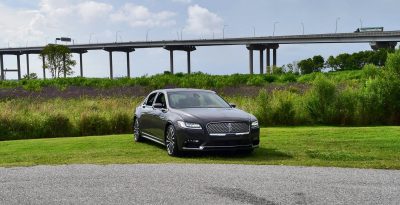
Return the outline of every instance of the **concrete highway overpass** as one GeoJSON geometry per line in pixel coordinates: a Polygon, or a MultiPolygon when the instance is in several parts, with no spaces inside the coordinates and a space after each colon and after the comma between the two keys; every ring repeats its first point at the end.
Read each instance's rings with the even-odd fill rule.
{"type": "MultiPolygon", "coordinates": [[[[78,53],[80,57],[79,61],[80,67],[80,75],[83,76],[82,55],[91,50],[104,50],[109,52],[110,72],[110,78],[113,78],[113,69],[112,52],[125,52],[127,56],[127,77],[130,77],[130,53],[136,49],[155,48],[163,48],[169,51],[170,55],[170,72],[174,73],[174,59],[173,55],[174,51],[187,51],[187,70],[189,74],[191,70],[190,54],[199,46],[216,46],[239,45],[244,45],[249,51],[249,73],[253,74],[253,50],[260,51],[260,73],[264,73],[264,68],[267,73],[270,72],[271,62],[271,49],[272,51],[272,66],[276,66],[276,62],[277,50],[281,44],[307,44],[330,43],[369,43],[373,49],[386,48],[394,48],[400,40],[400,31],[385,31],[383,32],[370,32],[348,33],[321,34],[299,35],[276,36],[254,37],[233,38],[213,39],[181,40],[145,41],[123,42],[67,45],[73,53],[78,53]],[[264,50],[266,50],[266,69],[264,66],[264,50]]],[[[27,72],[29,75],[29,54],[40,54],[44,47],[43,45],[38,47],[27,47],[5,48],[0,48],[0,57],[1,79],[4,79],[4,72],[18,72],[18,79],[21,79],[20,55],[26,55],[27,67],[27,72]],[[10,69],[4,70],[3,55],[15,55],[17,58],[17,69],[10,69]]],[[[43,78],[46,78],[44,68],[43,70],[43,78]]]]}

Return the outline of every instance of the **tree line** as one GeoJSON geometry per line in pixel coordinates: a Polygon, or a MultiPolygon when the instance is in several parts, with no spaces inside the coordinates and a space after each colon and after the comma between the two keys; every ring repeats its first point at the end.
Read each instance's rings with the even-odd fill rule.
{"type": "Polygon", "coordinates": [[[299,72],[302,74],[308,74],[314,72],[319,72],[325,69],[329,69],[332,71],[355,70],[361,70],[365,65],[370,64],[381,67],[385,65],[388,53],[392,53],[395,51],[392,49],[380,49],[375,51],[362,51],[351,54],[346,53],[340,54],[336,56],[330,56],[325,60],[321,55],[317,55],[311,58],[305,59],[295,63],[293,63],[297,65],[290,64],[286,65],[283,70],[291,72],[299,72]],[[297,66],[297,70],[292,68],[297,66]]]}

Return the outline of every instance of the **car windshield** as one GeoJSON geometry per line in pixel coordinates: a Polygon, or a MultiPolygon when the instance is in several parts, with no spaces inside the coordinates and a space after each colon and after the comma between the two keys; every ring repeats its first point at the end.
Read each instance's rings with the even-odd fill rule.
{"type": "Polygon", "coordinates": [[[175,92],[169,92],[168,94],[168,98],[170,107],[179,109],[188,108],[228,108],[231,106],[227,103],[220,97],[216,94],[212,92],[200,91],[177,91],[175,92]]]}

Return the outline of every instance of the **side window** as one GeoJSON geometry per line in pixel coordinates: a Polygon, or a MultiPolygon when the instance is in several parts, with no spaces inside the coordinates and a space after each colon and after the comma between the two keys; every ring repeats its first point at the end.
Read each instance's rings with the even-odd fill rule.
{"type": "Polygon", "coordinates": [[[156,103],[161,103],[163,106],[163,108],[166,108],[166,104],[165,95],[162,93],[160,93],[157,97],[157,98],[155,102],[156,103]]]}
{"type": "Polygon", "coordinates": [[[147,99],[147,102],[145,104],[148,106],[152,106],[153,103],[157,93],[153,93],[150,95],[149,96],[147,99]]]}

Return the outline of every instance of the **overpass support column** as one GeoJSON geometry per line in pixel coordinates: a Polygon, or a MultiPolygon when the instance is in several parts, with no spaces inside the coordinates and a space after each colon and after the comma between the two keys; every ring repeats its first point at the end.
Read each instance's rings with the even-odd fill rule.
{"type": "Polygon", "coordinates": [[[21,71],[20,58],[20,54],[17,54],[17,68],[18,76],[18,80],[21,80],[21,71]]]}
{"type": "Polygon", "coordinates": [[[113,62],[112,55],[112,51],[109,51],[109,58],[110,72],[110,79],[113,79],[113,62]]]}
{"type": "Polygon", "coordinates": [[[190,74],[191,72],[191,51],[187,50],[189,51],[185,51],[187,52],[187,73],[190,74]]]}
{"type": "Polygon", "coordinates": [[[127,77],[130,78],[131,77],[130,70],[130,52],[128,52],[130,51],[126,52],[127,62],[127,77]]]}
{"type": "Polygon", "coordinates": [[[277,63],[277,50],[275,47],[273,50],[273,67],[276,67],[277,63]]]}
{"type": "Polygon", "coordinates": [[[266,63],[267,65],[266,70],[267,74],[271,74],[272,73],[271,70],[270,59],[271,61],[270,56],[270,48],[266,48],[266,63]]]}
{"type": "Polygon", "coordinates": [[[27,66],[26,64],[27,68],[27,72],[28,78],[30,74],[30,70],[29,63],[30,65],[29,60],[29,55],[27,52],[26,57],[26,62],[27,66]]]}
{"type": "Polygon", "coordinates": [[[252,49],[248,49],[249,51],[249,73],[252,74],[254,73],[253,68],[253,50],[252,49]]]}
{"type": "Polygon", "coordinates": [[[259,52],[260,54],[260,74],[261,74],[265,73],[263,71],[264,66],[263,63],[264,65],[263,60],[264,57],[263,56],[263,51],[261,48],[259,52]]]}
{"type": "Polygon", "coordinates": [[[187,73],[190,74],[191,72],[191,52],[195,50],[196,50],[195,46],[177,45],[175,46],[164,46],[164,49],[168,50],[170,53],[170,70],[171,74],[174,74],[174,65],[173,52],[176,50],[182,51],[186,51],[187,53],[187,73]]]}
{"type": "Polygon", "coordinates": [[[45,56],[42,56],[42,61],[43,75],[43,79],[46,79],[45,65],[45,56]]]}
{"type": "Polygon", "coordinates": [[[0,54],[0,80],[5,80],[4,71],[4,65],[3,58],[3,54],[0,54]]]}
{"type": "Polygon", "coordinates": [[[170,73],[173,74],[174,74],[174,63],[173,50],[170,50],[170,73]]]}
{"type": "Polygon", "coordinates": [[[81,52],[79,53],[80,61],[80,77],[83,77],[83,61],[82,59],[83,55],[82,57],[83,53],[81,52]]]}

